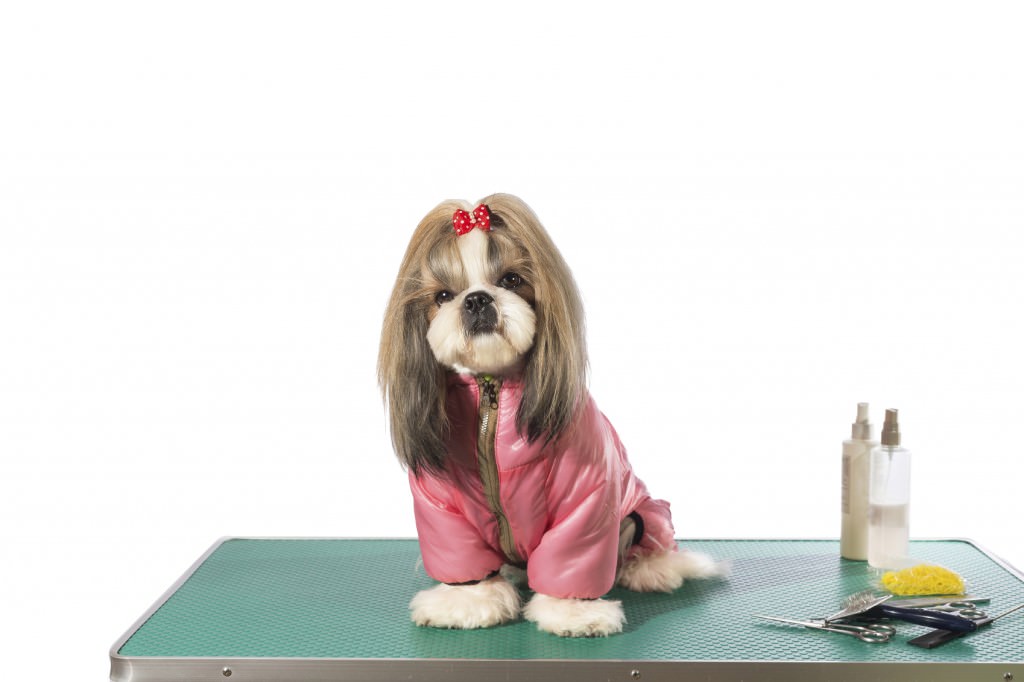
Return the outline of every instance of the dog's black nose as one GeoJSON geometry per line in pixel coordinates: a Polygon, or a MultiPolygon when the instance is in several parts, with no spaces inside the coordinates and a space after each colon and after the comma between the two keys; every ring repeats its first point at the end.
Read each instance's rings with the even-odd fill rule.
{"type": "Polygon", "coordinates": [[[478,314],[493,302],[493,298],[488,294],[482,291],[477,291],[467,295],[464,300],[464,307],[467,312],[474,315],[478,314]]]}

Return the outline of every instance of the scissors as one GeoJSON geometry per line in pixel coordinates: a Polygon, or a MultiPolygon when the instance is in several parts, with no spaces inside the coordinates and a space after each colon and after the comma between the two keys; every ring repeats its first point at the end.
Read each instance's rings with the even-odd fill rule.
{"type": "Polygon", "coordinates": [[[989,598],[966,596],[959,597],[955,596],[893,600],[886,602],[889,606],[908,608],[921,608],[941,612],[951,612],[968,619],[975,620],[982,620],[988,617],[986,612],[977,607],[980,602],[989,602],[989,598]]]}
{"type": "Polygon", "coordinates": [[[754,617],[772,621],[802,626],[809,628],[845,634],[856,637],[862,641],[872,643],[881,643],[888,642],[897,631],[891,626],[880,624],[855,625],[847,623],[789,619],[755,614],[754,617]]]}
{"type": "Polygon", "coordinates": [[[986,612],[977,608],[977,604],[966,601],[955,601],[944,604],[928,607],[931,610],[942,612],[952,612],[962,617],[974,620],[981,620],[988,617],[986,612]]]}

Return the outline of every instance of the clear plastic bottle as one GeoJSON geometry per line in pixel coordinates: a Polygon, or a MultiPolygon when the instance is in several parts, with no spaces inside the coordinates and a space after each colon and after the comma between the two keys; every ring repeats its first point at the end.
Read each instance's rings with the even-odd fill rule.
{"type": "Polygon", "coordinates": [[[868,491],[871,451],[879,443],[872,439],[872,426],[869,419],[868,403],[857,403],[857,419],[852,425],[851,438],[844,441],[842,448],[842,490],[840,552],[843,558],[862,561],[867,559],[868,545],[868,491]]]}
{"type": "Polygon", "coordinates": [[[905,566],[909,556],[909,516],[911,452],[900,445],[901,441],[897,409],[888,409],[886,413],[881,435],[881,443],[871,451],[871,459],[869,493],[868,562],[873,567],[887,569],[897,569],[905,566]]]}

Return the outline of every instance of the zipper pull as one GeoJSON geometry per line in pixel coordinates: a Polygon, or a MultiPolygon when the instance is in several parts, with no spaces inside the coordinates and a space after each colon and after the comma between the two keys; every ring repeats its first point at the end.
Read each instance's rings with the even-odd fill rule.
{"type": "Polygon", "coordinates": [[[485,375],[482,377],[483,383],[482,387],[485,394],[489,401],[489,405],[491,409],[498,409],[497,388],[490,375],[485,375]]]}

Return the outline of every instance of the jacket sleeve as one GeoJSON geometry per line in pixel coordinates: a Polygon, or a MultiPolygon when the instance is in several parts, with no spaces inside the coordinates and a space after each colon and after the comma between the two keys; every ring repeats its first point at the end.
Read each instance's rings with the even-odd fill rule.
{"type": "Polygon", "coordinates": [[[547,530],[529,559],[528,574],[530,587],[537,592],[556,597],[594,599],[606,594],[613,586],[617,569],[620,514],[621,478],[617,452],[618,443],[614,433],[604,427],[604,421],[592,401],[583,410],[581,430],[575,433],[570,446],[557,454],[548,484],[548,500],[550,515],[547,530]]]}
{"type": "Polygon", "coordinates": [[[415,476],[411,472],[409,478],[414,501],[414,510],[421,553],[427,574],[438,581],[451,584],[481,580],[500,569],[503,563],[502,556],[487,544],[469,520],[454,502],[452,488],[443,482],[428,475],[415,476]]]}

